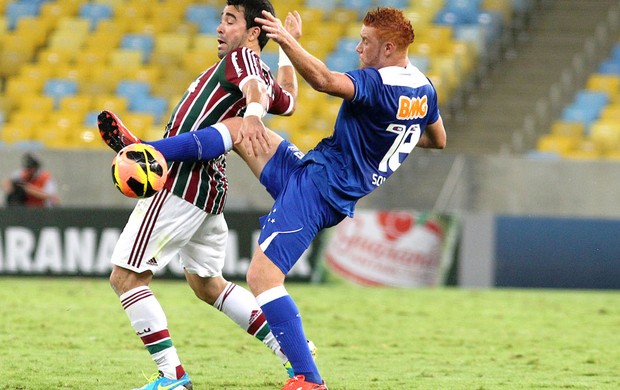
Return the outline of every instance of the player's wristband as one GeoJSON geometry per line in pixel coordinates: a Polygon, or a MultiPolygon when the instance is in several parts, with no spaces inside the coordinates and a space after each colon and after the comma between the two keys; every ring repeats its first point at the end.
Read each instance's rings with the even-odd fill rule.
{"type": "Polygon", "coordinates": [[[264,108],[262,104],[257,102],[252,102],[247,105],[244,115],[244,117],[252,116],[256,116],[260,118],[264,117],[265,116],[265,112],[264,108]]]}
{"type": "Polygon", "coordinates": [[[278,65],[279,67],[288,66],[293,66],[292,63],[281,47],[279,49],[279,54],[278,65]]]}

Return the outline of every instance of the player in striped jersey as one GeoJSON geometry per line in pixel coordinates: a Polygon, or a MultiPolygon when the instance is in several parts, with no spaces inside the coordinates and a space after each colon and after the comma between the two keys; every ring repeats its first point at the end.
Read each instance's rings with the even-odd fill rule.
{"type": "MultiPolygon", "coordinates": [[[[199,298],[219,309],[245,330],[266,344],[286,363],[287,359],[270,331],[267,323],[252,294],[243,288],[224,279],[222,273],[228,229],[222,213],[228,188],[225,155],[208,161],[174,162],[170,164],[168,178],[164,189],[151,198],[138,201],[112,253],[113,269],[109,281],[119,297],[132,326],[157,364],[159,373],[143,389],[191,389],[193,385],[182,365],[169,333],[165,312],[148,286],[154,274],[172,261],[180,261],[184,267],[187,281],[199,298]]],[[[172,113],[164,137],[190,133],[229,118],[244,114],[242,121],[243,143],[260,145],[265,143],[266,130],[261,120],[264,112],[289,116],[294,111],[297,86],[294,69],[284,56],[276,80],[260,58],[260,52],[268,40],[254,20],[264,10],[274,13],[269,0],[228,0],[217,29],[219,62],[206,70],[191,84],[172,113]]],[[[100,129],[107,129],[122,123],[114,114],[104,111],[98,117],[100,129]]],[[[101,131],[105,142],[117,152],[125,145],[101,131]]],[[[298,37],[301,33],[301,24],[296,24],[291,33],[298,37]]],[[[233,144],[229,135],[226,144],[233,144]]]]}
{"type": "MultiPolygon", "coordinates": [[[[265,151],[257,154],[250,148],[235,148],[269,192],[276,199],[271,211],[263,220],[259,243],[250,265],[247,280],[282,348],[286,351],[296,375],[281,390],[328,390],[307,347],[299,310],[283,285],[286,275],[319,231],[337,224],[347,216],[352,217],[357,201],[384,183],[416,147],[444,149],[446,142],[446,134],[437,103],[437,94],[430,80],[408,61],[408,48],[414,41],[414,29],[399,9],[381,7],[366,13],[360,33],[361,40],[357,47],[361,69],[343,73],[330,71],[322,62],[305,51],[282,26],[280,21],[266,12],[259,20],[267,34],[283,48],[298,72],[317,90],[344,99],[335,123],[333,135],[324,139],[305,156],[293,145],[274,133],[270,134],[271,142],[265,151]]],[[[222,134],[230,133],[235,138],[239,131],[239,119],[231,119],[202,131],[193,140],[182,136],[149,143],[171,160],[207,159],[231,149],[221,147],[222,134]]]]}

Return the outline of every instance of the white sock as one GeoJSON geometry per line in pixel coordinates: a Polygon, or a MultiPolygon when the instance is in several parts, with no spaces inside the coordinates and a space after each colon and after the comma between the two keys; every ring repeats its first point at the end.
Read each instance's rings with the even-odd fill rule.
{"type": "Polygon", "coordinates": [[[141,286],[133,289],[121,295],[120,298],[121,303],[136,333],[141,339],[157,365],[159,370],[168,378],[177,379],[185,374],[176,350],[172,343],[167,326],[167,319],[163,310],[160,304],[148,286],[141,286]]]}
{"type": "Polygon", "coordinates": [[[216,308],[224,313],[248,333],[260,340],[267,346],[285,363],[289,360],[282,351],[277,341],[269,329],[269,326],[264,316],[253,295],[247,290],[229,281],[227,285],[214,304],[216,308]]]}

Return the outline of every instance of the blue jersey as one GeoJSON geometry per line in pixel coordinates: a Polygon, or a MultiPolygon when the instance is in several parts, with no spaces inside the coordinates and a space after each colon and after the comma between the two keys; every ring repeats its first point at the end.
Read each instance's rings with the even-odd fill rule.
{"type": "Polygon", "coordinates": [[[431,124],[439,120],[436,91],[426,76],[410,63],[406,68],[398,67],[387,67],[380,69],[368,68],[347,72],[354,84],[355,94],[352,100],[343,102],[336,120],[334,134],[324,139],[303,158],[313,181],[327,201],[340,212],[352,217],[356,202],[383,183],[401,164],[412,151],[417,143],[427,124],[431,124]]]}

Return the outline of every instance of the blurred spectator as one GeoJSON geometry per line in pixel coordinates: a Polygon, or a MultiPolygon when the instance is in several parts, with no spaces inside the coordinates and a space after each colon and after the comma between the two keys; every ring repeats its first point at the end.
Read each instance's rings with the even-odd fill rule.
{"type": "Polygon", "coordinates": [[[59,205],[59,199],[56,184],[50,172],[42,168],[40,160],[35,156],[27,152],[22,158],[22,168],[14,172],[11,177],[2,183],[4,191],[6,195],[6,206],[50,207],[59,205]]]}

